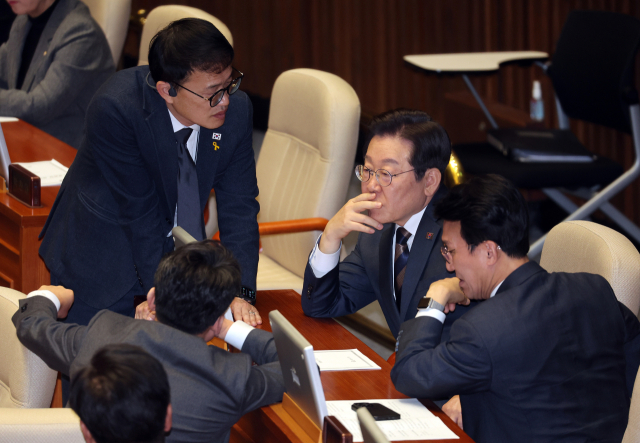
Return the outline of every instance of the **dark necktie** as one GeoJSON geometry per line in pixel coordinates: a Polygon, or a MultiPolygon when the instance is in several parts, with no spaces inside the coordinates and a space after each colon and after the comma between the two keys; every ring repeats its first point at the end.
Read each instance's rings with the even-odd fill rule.
{"type": "Polygon", "coordinates": [[[398,227],[396,234],[395,256],[394,261],[394,284],[396,303],[399,313],[401,308],[401,298],[402,286],[404,279],[409,253],[409,248],[407,243],[412,234],[402,227],[398,227]]]}
{"type": "Polygon", "coordinates": [[[184,128],[174,133],[178,146],[178,161],[179,169],[178,174],[177,225],[183,228],[197,240],[203,240],[203,215],[200,209],[199,198],[199,191],[196,166],[187,148],[187,142],[192,132],[192,128],[184,128]]]}

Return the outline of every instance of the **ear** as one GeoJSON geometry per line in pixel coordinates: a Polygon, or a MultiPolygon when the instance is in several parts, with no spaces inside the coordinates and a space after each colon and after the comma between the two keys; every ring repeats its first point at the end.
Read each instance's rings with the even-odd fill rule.
{"type": "Polygon", "coordinates": [[[156,311],[155,298],[155,287],[152,287],[149,291],[147,295],[147,300],[149,311],[156,311]]]}
{"type": "Polygon", "coordinates": [[[165,419],[164,432],[166,433],[170,431],[172,427],[172,407],[170,403],[167,408],[166,418],[165,419]]]}
{"type": "Polygon", "coordinates": [[[165,102],[169,104],[173,104],[174,98],[176,98],[169,95],[169,91],[172,87],[173,86],[169,83],[164,81],[159,81],[156,83],[156,87],[158,92],[165,101],[165,102]]]}
{"type": "Polygon", "coordinates": [[[495,242],[491,241],[486,241],[481,245],[483,254],[486,261],[487,265],[493,265],[497,262],[498,258],[498,254],[502,252],[499,247],[495,242]]]}
{"type": "Polygon", "coordinates": [[[90,432],[82,420],[81,419],[80,424],[81,431],[86,442],[87,443],[95,443],[95,441],[90,432]]]}
{"type": "Polygon", "coordinates": [[[441,182],[442,176],[441,172],[436,168],[431,168],[426,171],[422,181],[424,185],[424,192],[426,196],[431,197],[436,193],[438,189],[441,182]]]}

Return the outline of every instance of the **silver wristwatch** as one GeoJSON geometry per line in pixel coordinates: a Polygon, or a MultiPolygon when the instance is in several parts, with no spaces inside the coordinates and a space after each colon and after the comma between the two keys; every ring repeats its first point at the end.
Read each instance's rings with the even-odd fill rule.
{"type": "Polygon", "coordinates": [[[430,308],[438,310],[442,312],[444,312],[445,307],[441,304],[430,297],[426,297],[421,299],[418,305],[418,310],[430,308]]]}

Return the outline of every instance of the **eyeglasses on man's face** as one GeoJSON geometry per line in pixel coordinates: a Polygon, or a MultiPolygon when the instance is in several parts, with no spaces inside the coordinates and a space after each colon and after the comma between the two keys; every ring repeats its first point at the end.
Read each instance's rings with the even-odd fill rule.
{"type": "Polygon", "coordinates": [[[208,100],[211,107],[217,106],[222,100],[226,91],[229,96],[234,94],[238,90],[244,75],[243,73],[233,67],[233,74],[237,74],[229,84],[229,85],[221,89],[216,92],[209,98],[204,97],[189,89],[177,83],[176,85],[201,98],[205,100],[208,100]]]}
{"type": "Polygon", "coordinates": [[[375,175],[377,181],[381,186],[385,187],[389,186],[392,182],[392,178],[399,175],[414,171],[416,169],[413,169],[395,174],[392,174],[388,171],[384,169],[379,169],[376,171],[371,170],[363,165],[357,165],[355,169],[355,174],[358,179],[362,182],[366,182],[370,179],[372,175],[375,175]]]}
{"type": "Polygon", "coordinates": [[[443,243],[443,245],[440,250],[440,251],[444,258],[447,263],[451,264],[452,257],[452,253],[455,252],[455,248],[454,250],[449,250],[447,245],[443,243]]]}

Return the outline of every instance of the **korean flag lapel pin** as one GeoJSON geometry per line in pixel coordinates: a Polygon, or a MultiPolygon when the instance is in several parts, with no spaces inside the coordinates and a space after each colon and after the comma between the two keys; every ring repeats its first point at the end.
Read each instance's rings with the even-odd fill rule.
{"type": "Polygon", "coordinates": [[[434,234],[432,232],[428,232],[426,236],[427,239],[430,240],[432,239],[434,234]]]}
{"type": "Polygon", "coordinates": [[[214,133],[212,134],[213,144],[214,150],[216,150],[217,151],[220,147],[217,143],[216,141],[220,141],[221,139],[221,134],[219,133],[214,133]]]}

